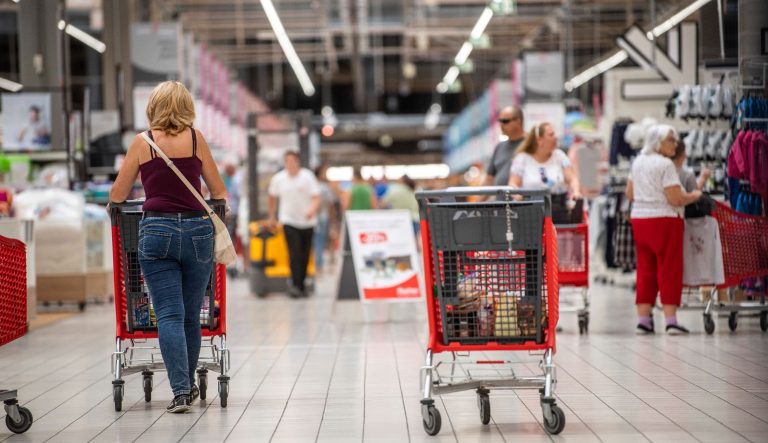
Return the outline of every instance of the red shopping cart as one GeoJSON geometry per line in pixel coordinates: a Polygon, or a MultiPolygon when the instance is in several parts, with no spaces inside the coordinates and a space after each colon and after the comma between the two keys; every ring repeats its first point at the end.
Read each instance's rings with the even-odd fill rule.
{"type": "MultiPolygon", "coordinates": [[[[142,373],[145,401],[151,401],[154,372],[165,370],[158,346],[150,345],[149,340],[157,338],[157,326],[153,307],[140,269],[138,253],[138,241],[139,223],[143,215],[141,208],[143,201],[129,201],[124,203],[110,205],[111,209],[116,315],[116,343],[112,358],[113,386],[113,397],[116,411],[121,411],[124,394],[124,376],[136,373],[142,373]],[[130,344],[124,345],[125,340],[130,344]]],[[[200,399],[205,400],[208,383],[207,376],[209,370],[219,373],[218,390],[221,406],[226,408],[229,390],[229,353],[226,343],[226,267],[217,263],[214,268],[205,294],[201,314],[202,335],[204,339],[197,370],[200,399]],[[218,346],[214,341],[217,336],[219,340],[218,346]]],[[[209,201],[210,206],[222,217],[225,207],[222,200],[209,201]]]]}
{"type": "MultiPolygon", "coordinates": [[[[564,307],[562,302],[560,306],[560,312],[577,312],[579,333],[584,334],[588,332],[589,322],[589,307],[590,303],[589,292],[589,259],[588,216],[585,211],[581,223],[569,224],[556,224],[558,251],[558,279],[560,288],[574,289],[576,293],[581,299],[580,303],[570,307],[564,307]]],[[[560,292],[560,301],[566,295],[560,292]]]]}
{"type": "Polygon", "coordinates": [[[764,291],[757,302],[738,302],[734,301],[732,289],[748,278],[761,278],[768,275],[768,217],[753,216],[735,211],[725,204],[720,202],[716,202],[715,209],[711,215],[717,220],[722,248],[725,282],[713,288],[704,310],[703,318],[705,330],[708,334],[712,334],[716,326],[711,312],[722,311],[729,312],[729,328],[735,332],[737,325],[738,313],[742,311],[759,312],[762,332],[768,330],[768,308],[764,291]],[[729,288],[730,299],[728,303],[721,303],[718,299],[717,289],[729,288]]]}
{"type": "MultiPolygon", "coordinates": [[[[26,246],[21,241],[0,236],[0,347],[24,335],[27,331],[27,285],[26,262],[26,246]]],[[[18,405],[17,390],[0,390],[0,399],[3,403],[6,414],[5,421],[9,430],[18,434],[26,432],[32,425],[33,417],[29,409],[18,405]]]]}
{"type": "Polygon", "coordinates": [[[503,187],[480,187],[418,192],[426,287],[432,289],[427,298],[429,329],[426,364],[421,370],[423,393],[421,407],[424,430],[434,436],[441,428],[441,416],[431,396],[471,389],[476,390],[481,422],[488,425],[490,418],[490,389],[538,388],[546,432],[559,434],[565,426],[565,414],[556,404],[554,393],[556,377],[553,355],[555,351],[555,330],[558,319],[558,276],[556,232],[551,219],[551,205],[548,192],[522,190],[503,187]],[[503,360],[457,361],[457,353],[471,351],[542,351],[541,375],[518,375],[514,362],[503,360]],[[456,199],[471,196],[496,196],[496,201],[462,202],[456,199]],[[433,354],[451,352],[454,359],[433,364],[433,354]],[[516,200],[513,194],[523,196],[523,200],[516,200]]]}

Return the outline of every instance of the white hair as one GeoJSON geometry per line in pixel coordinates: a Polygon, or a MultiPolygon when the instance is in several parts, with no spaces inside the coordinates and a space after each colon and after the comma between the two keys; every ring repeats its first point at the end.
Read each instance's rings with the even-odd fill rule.
{"type": "Polygon", "coordinates": [[[644,138],[644,145],[642,150],[642,154],[647,154],[658,153],[662,142],[668,135],[671,131],[677,138],[678,134],[674,127],[664,124],[657,124],[649,127],[644,138]]]}

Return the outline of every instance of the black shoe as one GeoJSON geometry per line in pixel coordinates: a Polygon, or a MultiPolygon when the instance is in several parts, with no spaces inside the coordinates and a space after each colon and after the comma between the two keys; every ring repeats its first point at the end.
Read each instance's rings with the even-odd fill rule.
{"type": "Polygon", "coordinates": [[[173,401],[169,404],[166,410],[171,413],[182,413],[187,412],[190,408],[190,398],[189,394],[181,394],[174,397],[173,401]]]}
{"type": "Polygon", "coordinates": [[[295,299],[298,298],[302,297],[302,291],[298,288],[292,285],[288,287],[288,293],[290,297],[295,299]]]}
{"type": "Polygon", "coordinates": [[[678,324],[671,324],[666,326],[666,332],[670,335],[684,335],[689,334],[690,331],[686,328],[678,324]]]}
{"type": "Polygon", "coordinates": [[[647,326],[639,322],[636,328],[636,332],[639,334],[655,334],[654,322],[651,319],[651,323],[650,327],[647,326]]]}
{"type": "Polygon", "coordinates": [[[190,395],[189,393],[190,399],[190,404],[194,403],[199,397],[200,393],[199,389],[197,385],[193,384],[190,390],[190,395]]]}

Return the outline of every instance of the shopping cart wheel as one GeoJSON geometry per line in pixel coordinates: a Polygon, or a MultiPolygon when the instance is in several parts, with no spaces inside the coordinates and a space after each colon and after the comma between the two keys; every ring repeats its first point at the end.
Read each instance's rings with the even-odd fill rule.
{"type": "Polygon", "coordinates": [[[82,301],[78,303],[78,309],[80,312],[84,312],[86,308],[86,302],[82,301]]]}
{"type": "Polygon", "coordinates": [[[730,313],[728,320],[728,324],[729,328],[732,332],[735,332],[737,328],[738,322],[737,315],[739,314],[735,311],[730,313]]]}
{"type": "Polygon", "coordinates": [[[33,417],[31,413],[28,408],[17,406],[17,410],[20,417],[20,421],[14,421],[10,415],[7,415],[5,420],[7,428],[12,432],[17,434],[21,434],[27,431],[31,426],[33,421],[33,417]]]}
{"type": "Polygon", "coordinates": [[[552,421],[548,421],[545,416],[543,420],[545,429],[549,434],[554,435],[561,433],[564,428],[565,424],[565,417],[564,413],[561,408],[555,404],[551,404],[551,409],[552,421]]]}
{"type": "Polygon", "coordinates": [[[715,328],[715,323],[713,319],[711,314],[704,314],[703,318],[704,320],[704,324],[705,332],[710,335],[714,332],[715,328]]]}
{"type": "Polygon", "coordinates": [[[441,426],[441,416],[439,411],[434,405],[430,405],[422,408],[423,421],[423,425],[426,433],[432,436],[436,435],[439,433],[441,426]]]}
{"type": "Polygon", "coordinates": [[[197,369],[198,379],[198,387],[200,394],[200,399],[205,401],[207,394],[207,369],[197,369]]]}
{"type": "Polygon", "coordinates": [[[760,327],[763,332],[766,332],[768,329],[768,311],[762,311],[760,314],[760,327]]]}
{"type": "Polygon", "coordinates": [[[115,406],[115,411],[119,413],[122,409],[123,393],[123,384],[113,384],[113,398],[115,406]]]}
{"type": "Polygon", "coordinates": [[[143,386],[145,402],[151,402],[152,391],[153,387],[153,381],[152,372],[145,371],[142,372],[143,378],[143,386]]]}
{"type": "Polygon", "coordinates": [[[220,399],[220,403],[222,408],[226,408],[227,404],[229,389],[229,376],[219,376],[218,379],[219,380],[218,391],[220,399]]]}
{"type": "Polygon", "coordinates": [[[489,396],[487,390],[478,390],[477,398],[480,415],[481,423],[486,426],[490,421],[491,413],[491,409],[489,396]]]}
{"type": "Polygon", "coordinates": [[[586,314],[579,314],[578,320],[579,332],[581,334],[588,334],[589,316],[586,314]]]}

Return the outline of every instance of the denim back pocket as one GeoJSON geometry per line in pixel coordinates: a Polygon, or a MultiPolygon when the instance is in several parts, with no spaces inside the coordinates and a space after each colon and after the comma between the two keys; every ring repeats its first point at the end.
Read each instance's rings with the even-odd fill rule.
{"type": "Polygon", "coordinates": [[[164,259],[168,257],[169,250],[172,237],[170,233],[153,230],[142,230],[140,234],[139,245],[139,255],[141,259],[152,260],[164,259]]]}
{"type": "Polygon", "coordinates": [[[207,263],[211,262],[213,257],[214,241],[213,232],[209,233],[210,234],[199,236],[192,236],[191,239],[195,250],[196,258],[199,263],[207,263]]]}

